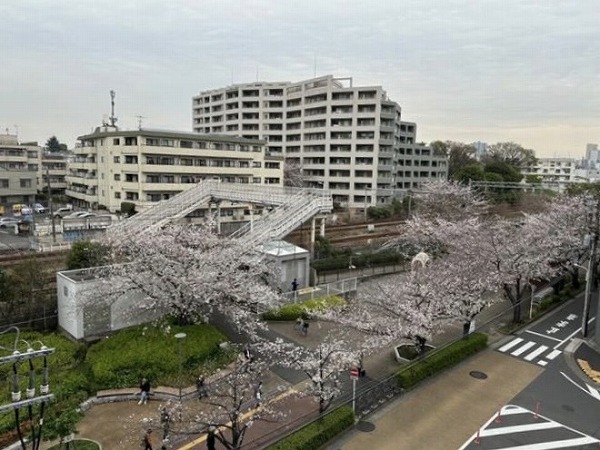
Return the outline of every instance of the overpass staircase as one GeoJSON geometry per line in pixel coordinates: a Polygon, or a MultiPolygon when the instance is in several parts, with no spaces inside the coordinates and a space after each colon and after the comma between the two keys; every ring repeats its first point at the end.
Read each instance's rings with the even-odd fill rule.
{"type": "MultiPolygon", "coordinates": [[[[273,206],[272,210],[247,223],[230,237],[242,240],[246,245],[255,246],[271,240],[280,239],[284,237],[307,220],[318,214],[332,212],[333,202],[330,192],[319,189],[308,189],[258,185],[246,185],[222,182],[215,180],[205,180],[169,199],[152,206],[110,227],[107,231],[116,238],[142,233],[147,230],[163,226],[168,223],[184,217],[196,209],[212,201],[224,200],[234,202],[273,206]]],[[[266,207],[263,211],[269,211],[266,207]]]]}

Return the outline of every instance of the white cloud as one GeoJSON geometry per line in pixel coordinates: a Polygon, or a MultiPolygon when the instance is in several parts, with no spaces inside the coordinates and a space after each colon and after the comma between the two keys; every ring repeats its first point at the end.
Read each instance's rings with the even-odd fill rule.
{"type": "Polygon", "coordinates": [[[191,129],[191,97],[199,91],[257,79],[297,81],[324,73],[354,77],[354,84],[383,85],[392,99],[401,103],[405,119],[419,122],[419,140],[441,139],[498,141],[515,140],[535,149],[539,155],[566,152],[583,154],[585,142],[600,142],[600,127],[597,120],[600,107],[600,52],[595,51],[600,37],[600,3],[595,0],[556,2],[525,0],[433,0],[373,1],[341,0],[292,2],[271,0],[192,0],[160,1],[24,0],[0,3],[0,53],[3,62],[0,71],[0,129],[19,124],[22,139],[43,141],[53,134],[73,145],[76,136],[88,132],[110,108],[108,90],[117,90],[117,112],[123,125],[135,126],[137,113],[148,117],[144,122],[156,127],[191,129]]]}

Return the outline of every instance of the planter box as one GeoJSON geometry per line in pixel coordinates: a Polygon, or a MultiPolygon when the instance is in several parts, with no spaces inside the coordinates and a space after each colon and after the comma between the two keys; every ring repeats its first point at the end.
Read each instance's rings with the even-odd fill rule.
{"type": "MultiPolygon", "coordinates": [[[[397,362],[402,363],[406,363],[417,359],[421,356],[417,352],[414,344],[410,343],[411,344],[401,344],[394,347],[394,355],[397,362]]],[[[436,347],[431,345],[425,344],[425,354],[436,347]]]]}

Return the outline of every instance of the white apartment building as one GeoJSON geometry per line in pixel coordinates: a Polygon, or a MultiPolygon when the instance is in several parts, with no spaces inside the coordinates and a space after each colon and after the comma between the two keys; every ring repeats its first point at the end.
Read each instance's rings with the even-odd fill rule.
{"type": "Polygon", "coordinates": [[[541,181],[542,186],[562,192],[568,184],[587,182],[589,181],[589,174],[588,170],[581,168],[581,162],[573,158],[558,158],[540,158],[533,164],[531,164],[523,169],[522,173],[525,177],[530,176],[537,176],[541,181]]]}
{"type": "Polygon", "coordinates": [[[436,161],[436,170],[425,170],[426,165],[420,166],[424,170],[412,171],[410,178],[405,180],[406,166],[398,167],[398,159],[411,160],[415,152],[408,156],[409,149],[415,145],[416,125],[406,122],[401,122],[401,107],[389,98],[381,86],[352,86],[352,78],[337,78],[329,75],[299,82],[260,82],[234,85],[219,89],[204,91],[192,98],[193,130],[200,133],[222,133],[267,141],[268,154],[282,156],[301,167],[305,186],[330,189],[335,203],[343,207],[360,208],[390,202],[394,190],[416,186],[426,178],[446,176],[447,169],[438,170],[444,163],[445,158],[434,157],[423,150],[423,146],[419,146],[418,158],[423,160],[430,156],[436,161]]]}
{"type": "Polygon", "coordinates": [[[41,192],[45,194],[50,190],[53,195],[64,195],[67,186],[66,182],[67,166],[70,155],[68,153],[42,152],[40,169],[38,173],[38,192],[41,192]]]}
{"type": "Polygon", "coordinates": [[[38,171],[41,166],[41,157],[42,149],[36,142],[26,143],[20,143],[16,135],[5,134],[0,136],[0,204],[6,208],[13,204],[34,204],[37,191],[37,179],[38,171]]]}
{"type": "MultiPolygon", "coordinates": [[[[169,198],[191,187],[195,183],[205,179],[218,179],[224,182],[246,184],[283,185],[283,160],[281,156],[270,156],[266,154],[264,142],[237,137],[154,130],[121,130],[112,126],[99,127],[91,134],[80,136],[68,167],[66,195],[72,198],[73,203],[78,207],[107,209],[111,212],[120,211],[121,202],[133,202],[138,210],[169,198]]],[[[222,215],[234,216],[234,209],[240,210],[244,215],[244,205],[238,205],[232,209],[223,204],[222,215]]],[[[198,210],[196,215],[201,217],[205,215],[205,210],[198,210]]]]}

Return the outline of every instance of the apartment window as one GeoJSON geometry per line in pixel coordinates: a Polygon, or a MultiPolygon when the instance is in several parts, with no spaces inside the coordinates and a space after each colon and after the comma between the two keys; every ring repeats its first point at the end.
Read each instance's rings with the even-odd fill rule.
{"type": "Polygon", "coordinates": [[[147,199],[152,202],[159,202],[161,199],[161,194],[148,194],[147,199]]]}
{"type": "Polygon", "coordinates": [[[146,145],[149,146],[160,146],[160,140],[158,139],[150,138],[146,138],[146,145]]]}
{"type": "Polygon", "coordinates": [[[114,181],[120,181],[120,174],[114,174],[114,181]]]}
{"type": "Polygon", "coordinates": [[[0,188],[9,188],[9,180],[7,179],[0,179],[0,188]]]}
{"type": "Polygon", "coordinates": [[[23,188],[31,188],[32,184],[31,179],[20,179],[20,187],[23,188]]]}
{"type": "Polygon", "coordinates": [[[253,161],[252,166],[254,168],[261,168],[261,162],[259,161],[253,161]]]}
{"type": "Polygon", "coordinates": [[[278,162],[265,162],[265,168],[268,169],[279,169],[280,167],[280,163],[278,162]]]}
{"type": "Polygon", "coordinates": [[[125,140],[125,146],[128,146],[137,145],[137,138],[135,137],[126,137],[125,140]]]}
{"type": "Polygon", "coordinates": [[[120,145],[120,139],[118,138],[114,138],[113,141],[113,145],[120,145]]]}
{"type": "Polygon", "coordinates": [[[121,197],[121,192],[115,192],[114,195],[115,199],[120,199],[121,197]]]}
{"type": "Polygon", "coordinates": [[[146,180],[147,183],[159,183],[160,181],[160,176],[158,175],[147,175],[146,180]]]}
{"type": "Polygon", "coordinates": [[[129,200],[137,201],[139,198],[139,194],[136,192],[126,192],[126,199],[129,200]]]}
{"type": "Polygon", "coordinates": [[[128,182],[138,182],[138,175],[136,174],[126,174],[125,177],[125,181],[128,182]]]}
{"type": "Polygon", "coordinates": [[[120,157],[118,156],[114,156],[113,158],[113,162],[118,164],[119,162],[120,164],[120,157]]]}
{"type": "Polygon", "coordinates": [[[253,177],[252,179],[252,183],[255,184],[260,184],[261,182],[261,178],[259,177],[253,177]]]}
{"type": "Polygon", "coordinates": [[[126,155],[125,158],[125,164],[137,164],[138,162],[138,157],[134,155],[126,155]]]}

